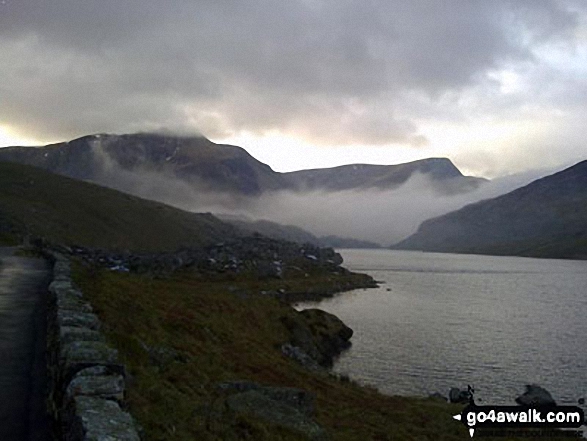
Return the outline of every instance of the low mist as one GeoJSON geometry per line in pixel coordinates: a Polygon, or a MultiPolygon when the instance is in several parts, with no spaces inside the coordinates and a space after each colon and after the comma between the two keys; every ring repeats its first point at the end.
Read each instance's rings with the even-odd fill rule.
{"type": "Polygon", "coordinates": [[[257,197],[251,197],[209,190],[203,183],[182,181],[170,172],[147,170],[124,170],[99,148],[96,153],[101,162],[101,171],[96,180],[107,186],[148,199],[157,200],[187,211],[243,216],[256,220],[262,219],[303,228],[317,236],[333,235],[371,241],[385,246],[398,242],[416,231],[422,221],[460,208],[471,203],[505,194],[551,172],[546,170],[539,170],[497,179],[485,183],[475,190],[465,193],[444,196],[425,175],[415,174],[399,188],[388,190],[352,190],[333,192],[320,191],[300,192],[289,191],[267,192],[257,197]]]}

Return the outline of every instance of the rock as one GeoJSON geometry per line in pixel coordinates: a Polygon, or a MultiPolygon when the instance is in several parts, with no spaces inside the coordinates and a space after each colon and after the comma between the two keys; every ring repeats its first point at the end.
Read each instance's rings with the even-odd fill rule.
{"type": "MultiPolygon", "coordinates": [[[[285,351],[288,351],[288,356],[300,355],[300,360],[304,359],[303,352],[319,365],[325,367],[332,367],[333,359],[351,345],[349,340],[354,332],[334,315],[318,309],[309,309],[298,312],[293,316],[285,316],[280,319],[291,335],[290,341],[286,343],[290,345],[285,347],[285,351]]],[[[284,345],[281,350],[284,351],[284,345]]]]}
{"type": "Polygon", "coordinates": [[[82,369],[98,365],[109,366],[120,366],[118,362],[118,352],[104,343],[95,341],[75,341],[62,346],[60,353],[60,361],[62,368],[62,375],[66,382],[70,378],[82,369]]]}
{"type": "Polygon", "coordinates": [[[116,402],[98,398],[83,396],[78,396],[73,399],[71,407],[69,411],[71,423],[69,432],[65,436],[65,441],[141,441],[135,429],[131,416],[127,413],[122,411],[120,407],[116,402]]]}
{"type": "Polygon", "coordinates": [[[537,385],[526,385],[526,391],[515,399],[516,403],[523,406],[555,406],[556,403],[551,394],[545,389],[537,385]]]}
{"type": "Polygon", "coordinates": [[[281,350],[282,354],[296,361],[303,366],[311,370],[320,370],[321,368],[317,361],[311,357],[299,347],[293,346],[289,343],[287,343],[281,346],[281,350]]]}
{"type": "Polygon", "coordinates": [[[260,384],[248,381],[231,381],[229,382],[225,382],[217,384],[217,389],[221,391],[236,392],[243,392],[251,390],[256,390],[260,388],[260,384]]]}
{"type": "Polygon", "coordinates": [[[125,388],[123,375],[89,375],[83,374],[84,370],[76,374],[66,389],[66,399],[71,400],[78,396],[91,396],[123,402],[124,397],[124,392],[125,388]]]}
{"type": "Polygon", "coordinates": [[[91,313],[93,310],[90,304],[84,301],[80,298],[70,293],[60,293],[57,297],[56,302],[57,308],[61,311],[70,310],[85,313],[91,313]]]}
{"type": "Polygon", "coordinates": [[[57,291],[73,289],[73,285],[72,285],[71,281],[55,281],[55,280],[50,283],[48,288],[49,292],[55,295],[57,291]]]}
{"type": "Polygon", "coordinates": [[[99,330],[101,326],[100,322],[98,318],[95,314],[76,311],[74,310],[64,310],[57,312],[57,322],[60,327],[66,326],[77,327],[83,327],[88,328],[92,330],[99,330]]]}
{"type": "Polygon", "coordinates": [[[104,338],[98,331],[87,328],[80,327],[66,326],[61,326],[59,329],[60,334],[59,339],[61,345],[65,345],[72,342],[77,341],[92,341],[103,342],[104,338]]]}
{"type": "Polygon", "coordinates": [[[325,439],[325,431],[309,417],[307,413],[300,410],[300,406],[296,406],[294,402],[283,400],[275,399],[259,390],[250,390],[250,391],[238,393],[230,396],[226,399],[226,406],[232,411],[238,413],[251,415],[273,425],[281,426],[299,433],[312,440],[320,440],[325,439]]]}
{"type": "Polygon", "coordinates": [[[449,402],[454,403],[464,404],[469,402],[471,395],[468,391],[457,389],[459,388],[451,388],[449,392],[449,402]]]}
{"type": "Polygon", "coordinates": [[[318,309],[308,309],[300,312],[301,316],[308,326],[315,339],[319,351],[322,355],[327,366],[331,365],[334,357],[338,356],[342,351],[350,347],[350,340],[353,334],[353,330],[344,324],[339,318],[334,315],[318,309]]]}

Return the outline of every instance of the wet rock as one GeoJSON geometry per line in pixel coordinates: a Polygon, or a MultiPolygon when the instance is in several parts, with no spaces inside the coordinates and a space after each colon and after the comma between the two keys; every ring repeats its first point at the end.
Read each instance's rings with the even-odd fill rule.
{"type": "Polygon", "coordinates": [[[537,385],[533,384],[534,385],[526,385],[526,391],[515,399],[516,403],[523,406],[555,406],[556,403],[551,394],[545,389],[537,385]]]}

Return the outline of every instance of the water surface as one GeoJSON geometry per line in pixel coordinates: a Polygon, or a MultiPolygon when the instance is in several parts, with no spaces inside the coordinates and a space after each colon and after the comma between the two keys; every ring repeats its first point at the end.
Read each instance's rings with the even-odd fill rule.
{"type": "Polygon", "coordinates": [[[352,348],[343,354],[335,364],[335,371],[348,374],[354,379],[376,386],[384,393],[402,395],[426,395],[438,390],[446,395],[449,388],[474,385],[478,399],[489,404],[512,404],[514,398],[522,392],[525,384],[536,383],[548,389],[559,402],[576,403],[578,398],[587,396],[587,261],[576,261],[449,254],[383,250],[340,250],[349,269],[364,272],[385,283],[375,289],[351,291],[321,302],[299,304],[299,308],[318,307],[337,315],[355,331],[352,348]]]}

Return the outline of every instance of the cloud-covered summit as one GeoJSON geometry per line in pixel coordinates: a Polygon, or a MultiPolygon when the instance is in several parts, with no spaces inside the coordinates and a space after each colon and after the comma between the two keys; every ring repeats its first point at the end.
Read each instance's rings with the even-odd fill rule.
{"type": "MultiPolygon", "coordinates": [[[[580,66],[565,68],[551,57],[585,57],[585,4],[571,0],[472,0],[356,1],[298,0],[283,2],[256,0],[241,2],[226,0],[214,1],[92,0],[4,0],[0,6],[0,123],[17,133],[44,140],[59,140],[96,132],[125,132],[165,128],[186,133],[199,131],[215,139],[234,136],[244,132],[260,135],[277,132],[301,138],[315,144],[402,145],[420,148],[436,141],[434,131],[426,126],[452,123],[467,124],[470,118],[490,119],[509,112],[516,118],[544,118],[549,111],[570,112],[585,108],[587,88],[580,66]]],[[[584,121],[564,121],[556,128],[575,145],[575,128],[584,121]]]]}

